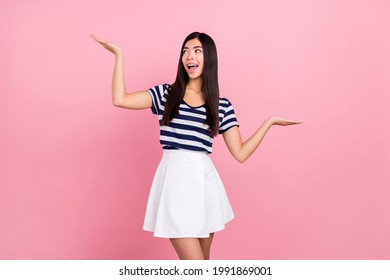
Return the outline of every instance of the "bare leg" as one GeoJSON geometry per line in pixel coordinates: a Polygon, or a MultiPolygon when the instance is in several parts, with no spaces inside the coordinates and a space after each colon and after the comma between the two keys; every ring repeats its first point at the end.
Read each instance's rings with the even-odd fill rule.
{"type": "Polygon", "coordinates": [[[205,260],[209,260],[210,258],[210,250],[212,242],[214,235],[214,233],[210,233],[210,237],[206,238],[200,238],[200,245],[202,249],[203,255],[205,260]]]}
{"type": "Polygon", "coordinates": [[[204,257],[200,241],[198,238],[171,238],[170,240],[178,255],[181,260],[204,260],[204,257]]]}

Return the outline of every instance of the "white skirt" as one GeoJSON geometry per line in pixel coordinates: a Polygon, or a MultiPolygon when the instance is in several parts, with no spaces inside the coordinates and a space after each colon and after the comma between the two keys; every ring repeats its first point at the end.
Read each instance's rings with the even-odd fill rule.
{"type": "Polygon", "coordinates": [[[157,169],[151,188],[147,205],[143,229],[147,231],[154,232],[154,237],[173,238],[180,238],[189,237],[204,238],[209,237],[211,233],[224,229],[226,223],[233,219],[234,215],[222,181],[207,153],[178,150],[163,150],[163,157],[157,169]]]}

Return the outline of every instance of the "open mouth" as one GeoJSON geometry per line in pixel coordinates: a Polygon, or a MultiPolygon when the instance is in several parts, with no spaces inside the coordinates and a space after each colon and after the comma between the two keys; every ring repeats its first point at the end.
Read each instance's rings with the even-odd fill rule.
{"type": "Polygon", "coordinates": [[[196,64],[187,64],[188,69],[190,70],[194,70],[199,66],[196,64]]]}
{"type": "Polygon", "coordinates": [[[198,65],[193,63],[189,63],[188,65],[187,63],[188,73],[189,74],[195,74],[196,71],[198,67],[198,65]]]}

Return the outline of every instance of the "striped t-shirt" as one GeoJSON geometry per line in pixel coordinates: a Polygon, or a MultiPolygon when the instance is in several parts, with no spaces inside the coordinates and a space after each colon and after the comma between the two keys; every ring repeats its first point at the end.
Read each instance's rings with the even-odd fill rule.
{"type": "MultiPolygon", "coordinates": [[[[206,118],[206,109],[204,105],[195,107],[190,106],[183,100],[179,107],[179,114],[173,118],[168,126],[160,126],[160,142],[164,150],[165,149],[178,149],[203,152],[212,153],[213,136],[211,138],[209,127],[205,122],[206,118]]],[[[219,134],[223,133],[235,126],[239,126],[232,105],[228,99],[224,98],[220,98],[219,105],[219,134]]],[[[158,116],[159,121],[161,121],[164,113],[166,99],[168,92],[168,84],[162,84],[151,88],[147,91],[151,94],[153,104],[151,108],[152,112],[158,116]]]]}

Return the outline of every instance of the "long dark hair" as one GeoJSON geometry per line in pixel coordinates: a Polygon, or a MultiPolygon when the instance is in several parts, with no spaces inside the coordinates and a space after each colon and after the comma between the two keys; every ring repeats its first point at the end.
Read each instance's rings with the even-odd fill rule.
{"type": "Polygon", "coordinates": [[[204,56],[204,61],[202,77],[202,87],[201,89],[204,94],[206,111],[206,118],[205,123],[210,127],[210,135],[213,137],[218,134],[219,126],[219,96],[218,73],[218,65],[216,45],[211,37],[205,33],[193,32],[186,37],[181,48],[177,74],[175,82],[168,89],[169,93],[165,105],[165,109],[161,123],[161,125],[168,125],[171,120],[179,113],[179,107],[184,97],[186,86],[189,80],[189,77],[185,69],[181,59],[184,46],[188,41],[196,38],[201,42],[204,56]]]}

